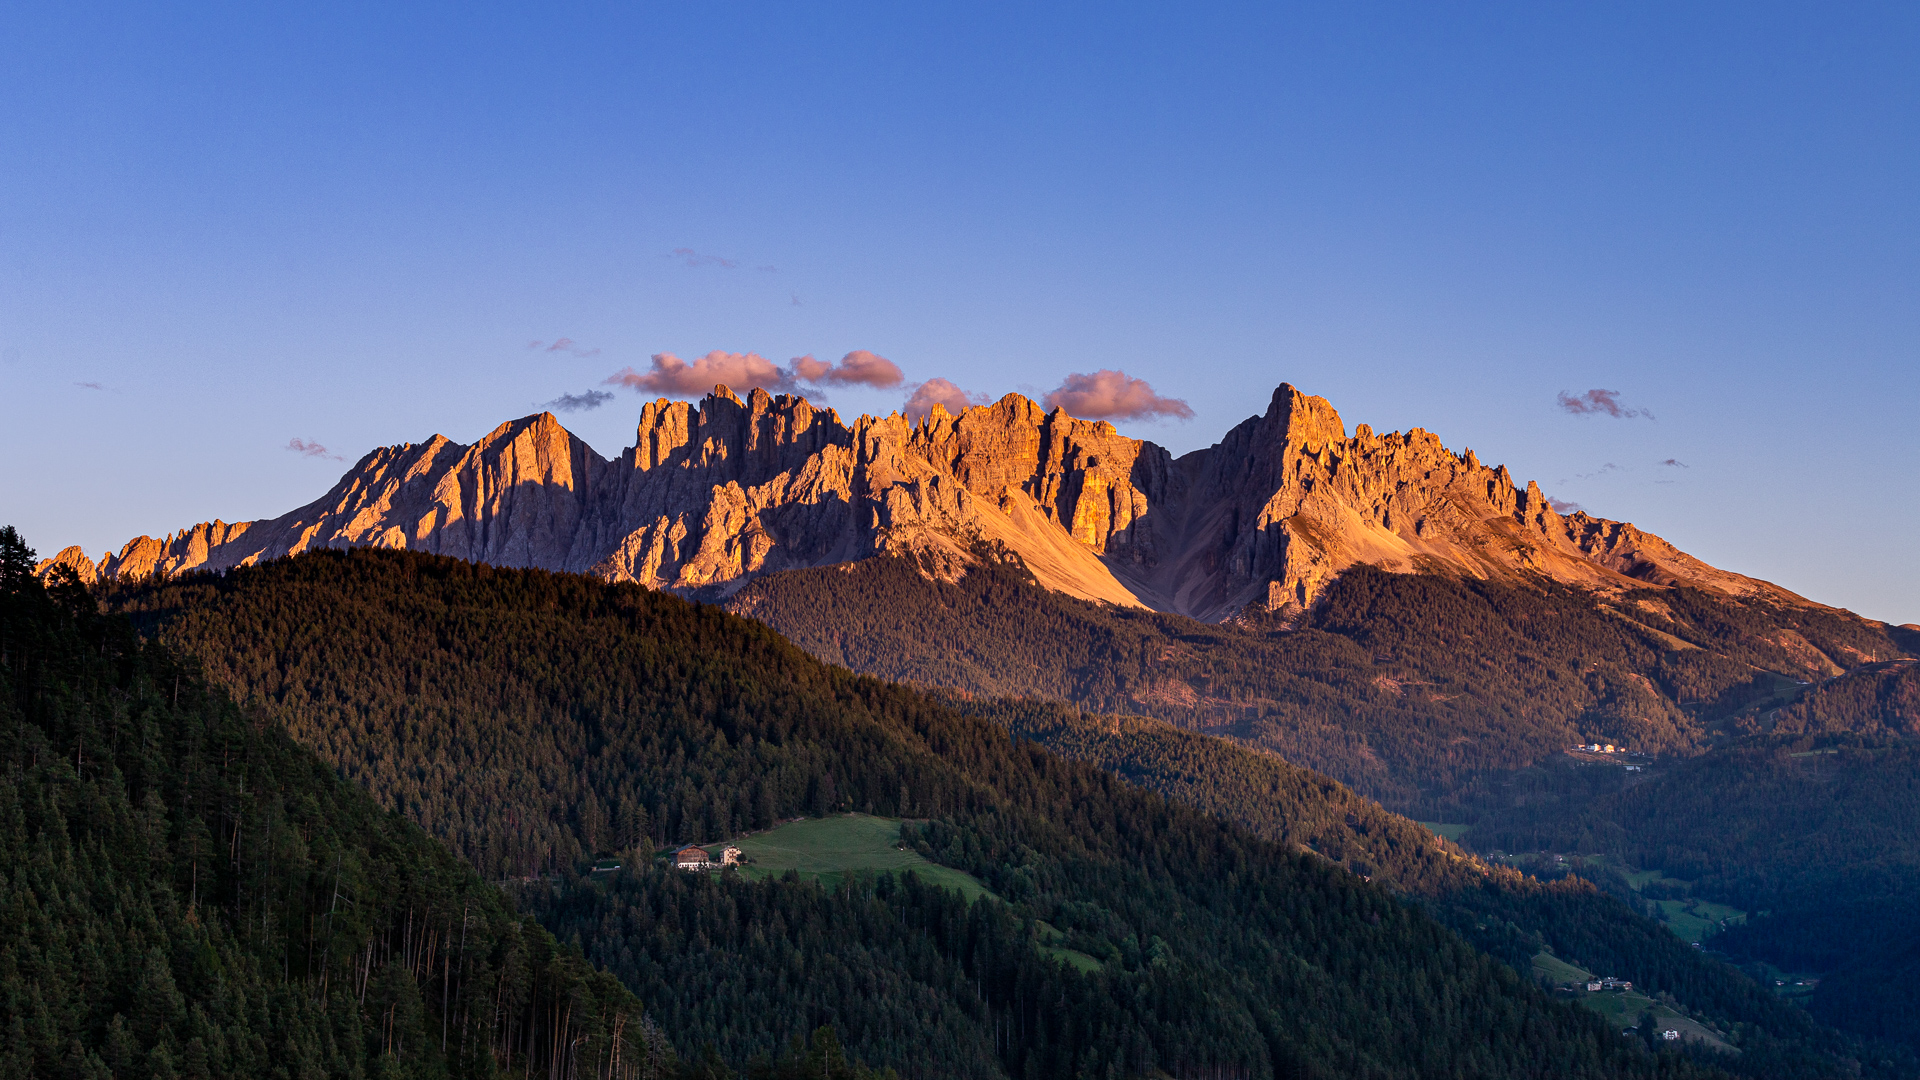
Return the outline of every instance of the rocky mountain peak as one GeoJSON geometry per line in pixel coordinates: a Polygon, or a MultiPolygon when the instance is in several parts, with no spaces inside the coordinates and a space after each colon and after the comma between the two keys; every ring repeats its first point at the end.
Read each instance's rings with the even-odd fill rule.
{"type": "Polygon", "coordinates": [[[1334,577],[1354,563],[1486,577],[1544,577],[1602,591],[1681,583],[1805,604],[1776,586],[1709,567],[1628,524],[1556,512],[1536,483],[1517,486],[1504,466],[1490,468],[1422,429],[1382,434],[1360,424],[1351,435],[1331,403],[1282,383],[1264,413],[1235,426],[1218,444],[1174,459],[1164,448],[1015,394],[953,414],[938,406],[916,425],[897,413],[846,421],[798,396],[716,389],[696,404],[659,399],[641,406],[633,446],[609,462],[545,412],[503,423],[470,446],[443,437],[378,449],[364,456],[323,498],[270,521],[201,524],[160,539],[140,537],[96,561],[71,548],[43,564],[68,566],[85,579],[231,567],[320,547],[378,546],[416,549],[498,564],[586,572],[656,587],[724,596],[759,574],[910,551],[941,574],[963,574],[981,540],[1017,552],[1043,585],[1085,598],[1221,619],[1251,604],[1279,611],[1310,604],[1334,577]]]}

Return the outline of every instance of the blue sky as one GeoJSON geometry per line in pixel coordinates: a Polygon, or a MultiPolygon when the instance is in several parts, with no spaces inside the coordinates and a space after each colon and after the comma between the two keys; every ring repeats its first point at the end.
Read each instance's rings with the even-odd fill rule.
{"type": "MultiPolygon", "coordinates": [[[[443,433],[462,442],[659,353],[757,352],[777,363],[869,349],[898,363],[911,383],[944,377],[970,392],[1046,394],[1070,374],[1119,369],[1192,406],[1194,417],[1120,423],[1179,452],[1210,443],[1288,380],[1380,430],[1422,426],[1602,516],[1630,520],[1713,562],[1882,619],[1920,622],[1920,63],[1920,7],[1756,4],[928,5],[627,4],[528,6],[8,6],[0,20],[0,387],[1,515],[45,553],[78,542],[91,552],[207,519],[269,517],[323,493],[345,464],[287,448],[295,437],[350,460],[375,446],[443,433]],[[1634,417],[1568,413],[1557,396],[1610,389],[1634,417]]],[[[618,388],[612,401],[562,419],[609,457],[628,444],[640,397],[618,388]]],[[[843,414],[899,408],[906,388],[830,391],[843,414]]]]}

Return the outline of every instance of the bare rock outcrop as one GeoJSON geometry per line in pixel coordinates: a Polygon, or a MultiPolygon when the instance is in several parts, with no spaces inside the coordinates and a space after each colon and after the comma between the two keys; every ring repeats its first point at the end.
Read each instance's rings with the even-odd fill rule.
{"type": "Polygon", "coordinates": [[[41,566],[67,565],[84,580],[233,567],[318,548],[373,546],[413,549],[496,564],[572,571],[704,595],[726,595],[760,574],[908,551],[944,575],[964,573],[978,541],[997,541],[1020,555],[1043,585],[1084,598],[1222,619],[1251,604],[1278,610],[1310,604],[1342,570],[1357,563],[1488,577],[1541,576],[1602,591],[1680,583],[1801,605],[1804,600],[1768,583],[1713,568],[1628,524],[1556,512],[1535,484],[1517,485],[1504,467],[1490,468],[1422,430],[1381,435],[1361,424],[1352,436],[1331,404],[1282,384],[1265,413],[1237,425],[1219,444],[1182,456],[1015,395],[953,415],[938,407],[918,425],[897,414],[845,421],[801,398],[754,391],[744,400],[721,386],[697,405],[661,400],[642,407],[633,446],[609,462],[544,413],[503,424],[470,446],[439,437],[369,452],[323,498],[270,521],[201,524],[163,538],[139,537],[96,561],[71,547],[41,566]]]}

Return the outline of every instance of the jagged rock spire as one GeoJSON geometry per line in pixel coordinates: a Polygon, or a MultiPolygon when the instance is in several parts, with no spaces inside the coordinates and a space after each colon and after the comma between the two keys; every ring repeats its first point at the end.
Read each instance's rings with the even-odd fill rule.
{"type": "Polygon", "coordinates": [[[1263,414],[1239,423],[1219,444],[1173,459],[1165,449],[1013,394],[955,415],[938,408],[916,426],[898,414],[845,421],[801,398],[754,389],[744,400],[722,385],[696,405],[659,399],[641,407],[634,445],[610,462],[544,412],[503,424],[469,447],[440,436],[366,454],[323,498],[270,521],[201,524],[160,539],[141,536],[96,561],[71,547],[41,565],[68,565],[84,579],[225,568],[317,548],[373,545],[421,550],[498,564],[583,572],[663,588],[726,594],[759,574],[907,550],[934,557],[922,563],[963,573],[976,540],[999,541],[1020,554],[1043,584],[1080,597],[1220,619],[1248,605],[1309,605],[1335,576],[1354,563],[1492,577],[1540,576],[1602,590],[1675,582],[1805,604],[1786,590],[1708,566],[1628,524],[1556,512],[1534,482],[1518,487],[1504,467],[1487,468],[1470,450],[1455,454],[1424,429],[1381,435],[1362,423],[1351,437],[1333,405],[1282,383],[1263,414]]]}

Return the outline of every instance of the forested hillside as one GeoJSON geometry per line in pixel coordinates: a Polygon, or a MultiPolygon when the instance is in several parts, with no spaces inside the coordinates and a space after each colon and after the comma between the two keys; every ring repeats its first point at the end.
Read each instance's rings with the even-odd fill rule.
{"type": "MultiPolygon", "coordinates": [[[[1808,1060],[1810,1050],[1846,1056],[1873,1053],[1912,1064],[1911,1052],[1871,1050],[1819,1029],[1802,1010],[1781,1000],[1746,975],[1699,951],[1623,902],[1572,875],[1544,883],[1481,860],[1329,779],[1292,765],[1272,754],[1140,717],[1090,716],[1058,703],[996,699],[955,703],[958,709],[1003,724],[1016,735],[1077,759],[1094,762],[1142,786],[1240,823],[1260,835],[1296,844],[1398,889],[1473,944],[1523,971],[1542,950],[1595,971],[1612,973],[1674,1000],[1698,1018],[1742,1034],[1742,1068],[1760,1076],[1783,1076],[1823,1067],[1808,1060]]],[[[1830,1012],[1831,1021],[1875,1037],[1895,1032],[1830,1012]]]]}
{"type": "MultiPolygon", "coordinates": [[[[1593,852],[1688,883],[1684,895],[1766,914],[1714,943],[1739,957],[1827,975],[1810,1004],[1821,1017],[1863,1034],[1920,1042],[1911,1007],[1920,936],[1908,931],[1920,914],[1920,796],[1913,787],[1920,732],[1920,665],[1898,661],[1920,647],[1914,632],[1823,609],[1785,608],[1682,589],[1651,590],[1606,601],[1543,582],[1539,588],[1351,569],[1306,616],[1285,625],[1257,615],[1224,627],[1080,602],[1033,587],[1015,560],[987,559],[955,584],[929,578],[903,559],[776,575],[747,586],[731,605],[767,620],[817,655],[864,670],[976,694],[1015,693],[1151,715],[1278,751],[1412,814],[1470,825],[1475,850],[1593,852]],[[1575,741],[1622,743],[1659,762],[1644,773],[1573,762],[1560,752],[1575,741]]],[[[1097,724],[1066,723],[1048,718],[1033,737],[1274,835],[1292,836],[1299,820],[1282,827],[1262,769],[1230,766],[1231,751],[1114,717],[1112,738],[1097,724]]],[[[1617,892],[1639,903],[1620,877],[1617,892]]]]}
{"type": "Polygon", "coordinates": [[[1510,809],[1481,822],[1475,838],[1482,846],[1604,853],[1688,883],[1687,894],[1757,913],[1744,924],[1713,939],[1714,946],[1740,959],[1763,959],[1787,970],[1827,973],[1810,1004],[1815,1014],[1850,1029],[1920,1045],[1913,978],[1920,937],[1920,769],[1920,662],[1878,665],[1824,682],[1791,704],[1741,719],[1749,733],[1723,749],[1677,765],[1640,784],[1573,806],[1550,804],[1510,809]]]}
{"type": "Polygon", "coordinates": [[[1037,587],[1014,557],[982,550],[982,560],[956,583],[929,578],[908,559],[872,559],[859,564],[778,574],[749,584],[729,606],[764,621],[819,658],[883,677],[984,695],[1035,696],[1074,703],[1089,711],[1146,715],[1263,745],[1411,815],[1463,821],[1513,797],[1506,780],[1577,742],[1614,742],[1649,754],[1690,753],[1704,746],[1719,725],[1786,689],[1869,662],[1908,655],[1886,627],[1840,612],[1730,600],[1693,590],[1648,590],[1603,603],[1582,591],[1543,580],[1535,587],[1352,567],[1298,622],[1278,623],[1263,615],[1224,625],[1079,601],[1037,587]]]}
{"type": "MultiPolygon", "coordinates": [[[[327,553],[123,592],[114,601],[198,656],[260,716],[282,722],[377,794],[472,854],[491,875],[561,870],[561,884],[525,889],[535,912],[645,993],[686,1052],[711,1038],[729,1056],[767,1048],[828,1021],[867,1059],[917,1075],[949,1074],[922,1052],[929,1038],[983,1076],[1166,1071],[1228,1075],[1685,1075],[1701,1067],[1670,1049],[1656,1056],[1587,1013],[1549,997],[1379,884],[1054,754],[916,693],[822,665],[759,625],[632,586],[392,552],[327,553]],[[842,808],[925,820],[906,835],[931,860],[969,871],[997,895],[963,909],[947,894],[895,878],[852,881],[833,891],[792,882],[691,878],[643,864],[607,883],[565,877],[596,851],[723,837],[791,816],[842,808]],[[1111,958],[1086,971],[1043,958],[1036,943],[1048,931],[1073,932],[1111,958]]],[[[1808,1075],[1841,1075],[1841,1064],[1808,1048],[1794,1068],[1808,1075]]],[[[1788,1033],[1756,1033],[1757,1055],[1788,1033]]]]}
{"type": "Polygon", "coordinates": [[[423,830],[386,810],[275,726],[250,719],[163,644],[139,641],[125,621],[102,617],[77,583],[45,589],[32,574],[31,554],[11,527],[0,529],[0,981],[0,1076],[23,1078],[484,1077],[532,1070],[552,1076],[634,1076],[649,1060],[640,1002],[553,938],[423,830]]]}

